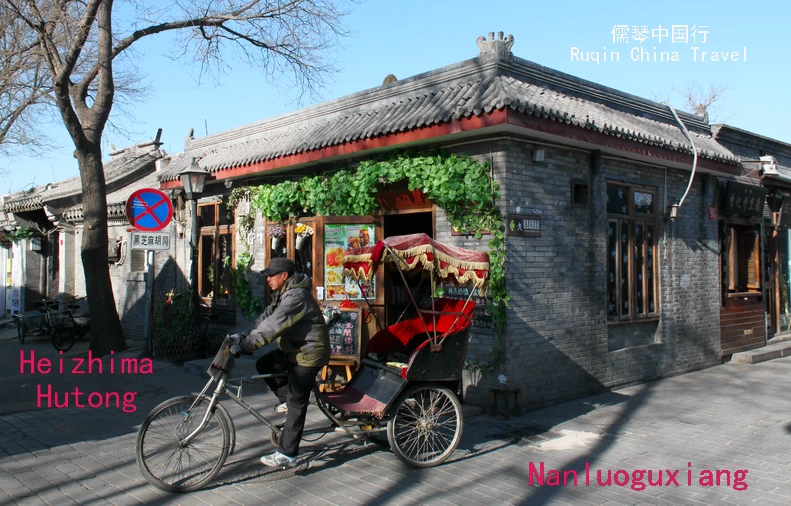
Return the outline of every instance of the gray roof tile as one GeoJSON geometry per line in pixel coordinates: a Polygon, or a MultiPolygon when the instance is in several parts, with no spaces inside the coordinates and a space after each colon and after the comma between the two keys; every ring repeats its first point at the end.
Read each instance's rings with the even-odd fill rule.
{"type": "MultiPolygon", "coordinates": [[[[502,75],[496,65],[478,69],[476,59],[411,78],[393,85],[387,85],[281,116],[192,141],[182,156],[173,158],[159,178],[164,181],[175,180],[193,155],[203,167],[212,172],[341,144],[481,115],[506,108],[632,141],[689,153],[693,149],[665,106],[559,73],[518,58],[509,68],[508,75],[502,75]]],[[[701,157],[738,165],[738,158],[712,138],[710,127],[696,117],[683,113],[682,117],[693,136],[701,157]]]]}
{"type": "MultiPolygon", "coordinates": [[[[107,195],[108,215],[108,219],[122,219],[126,218],[126,203],[129,197],[137,190],[147,188],[158,188],[158,181],[157,174],[152,171],[140,179],[107,195]]],[[[79,204],[70,208],[63,212],[64,218],[70,222],[79,222],[83,220],[83,205],[79,204]]]]}
{"type": "MultiPolygon", "coordinates": [[[[111,192],[108,196],[108,203],[113,191],[134,183],[127,178],[137,172],[154,163],[163,154],[153,142],[146,142],[117,151],[112,159],[104,164],[105,178],[107,189],[111,192]]],[[[78,196],[81,201],[82,185],[79,176],[36,187],[29,191],[16,192],[5,197],[3,207],[3,212],[19,212],[40,209],[47,205],[78,196]]]]}

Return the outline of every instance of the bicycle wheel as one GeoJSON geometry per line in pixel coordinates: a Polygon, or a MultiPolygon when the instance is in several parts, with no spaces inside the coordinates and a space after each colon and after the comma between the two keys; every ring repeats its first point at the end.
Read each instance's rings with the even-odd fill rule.
{"type": "Polygon", "coordinates": [[[463,418],[461,405],[454,393],[447,388],[433,385],[414,385],[406,390],[398,401],[396,412],[388,424],[387,434],[391,449],[400,460],[413,467],[420,468],[432,467],[440,464],[450,457],[460,442],[463,426],[463,418]]]}
{"type": "Polygon", "coordinates": [[[204,416],[209,402],[207,398],[201,398],[190,411],[195,396],[182,396],[165,401],[153,409],[142,424],[138,434],[136,446],[136,457],[140,471],[151,484],[162,490],[170,492],[190,492],[198,489],[210,481],[217,475],[229,454],[230,444],[229,424],[221,410],[217,409],[210,417],[202,431],[185,446],[181,443],[182,439],[198,427],[204,416]]]}
{"type": "Polygon", "coordinates": [[[74,334],[70,330],[63,327],[56,327],[52,332],[51,341],[56,350],[63,351],[65,352],[71,349],[74,343],[74,334]]]}
{"type": "Polygon", "coordinates": [[[25,339],[26,335],[26,328],[24,320],[20,317],[16,317],[17,334],[18,338],[21,344],[24,344],[25,339]]]}

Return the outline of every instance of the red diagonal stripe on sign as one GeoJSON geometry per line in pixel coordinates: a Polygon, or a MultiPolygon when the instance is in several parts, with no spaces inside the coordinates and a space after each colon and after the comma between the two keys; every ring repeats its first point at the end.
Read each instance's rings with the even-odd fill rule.
{"type": "Polygon", "coordinates": [[[137,195],[137,199],[144,208],[146,210],[135,218],[135,223],[141,219],[148,214],[156,221],[159,226],[163,226],[163,223],[156,215],[153,210],[162,204],[166,201],[160,197],[160,201],[149,207],[146,202],[142,199],[140,195],[137,195]]]}

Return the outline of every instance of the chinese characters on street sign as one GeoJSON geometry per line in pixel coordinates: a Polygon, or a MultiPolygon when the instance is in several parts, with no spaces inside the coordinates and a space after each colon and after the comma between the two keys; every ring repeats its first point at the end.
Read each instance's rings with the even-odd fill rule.
{"type": "Polygon", "coordinates": [[[131,234],[131,249],[156,250],[167,250],[170,248],[171,238],[170,233],[156,232],[141,232],[133,231],[131,234]]]}

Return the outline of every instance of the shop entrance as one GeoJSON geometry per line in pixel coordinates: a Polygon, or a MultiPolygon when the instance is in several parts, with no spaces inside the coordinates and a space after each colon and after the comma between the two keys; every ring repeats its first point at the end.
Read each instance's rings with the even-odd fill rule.
{"type": "MultiPolygon", "coordinates": [[[[406,318],[415,317],[414,308],[411,303],[408,292],[401,277],[397,271],[389,269],[385,269],[384,287],[385,291],[385,321],[388,326],[406,318]]],[[[417,212],[402,212],[384,215],[383,224],[383,234],[385,238],[393,236],[420,233],[424,233],[433,238],[434,234],[434,220],[432,211],[419,211],[417,212]]],[[[430,296],[430,285],[427,280],[421,284],[421,276],[407,276],[407,281],[418,302],[425,296],[430,296]]]]}
{"type": "Polygon", "coordinates": [[[789,293],[791,289],[791,266],[789,263],[791,259],[790,255],[791,251],[791,235],[788,229],[778,229],[775,240],[777,265],[773,272],[776,274],[776,282],[773,290],[776,301],[774,305],[775,309],[772,320],[774,331],[778,333],[791,331],[791,305],[789,301],[789,293]]]}

